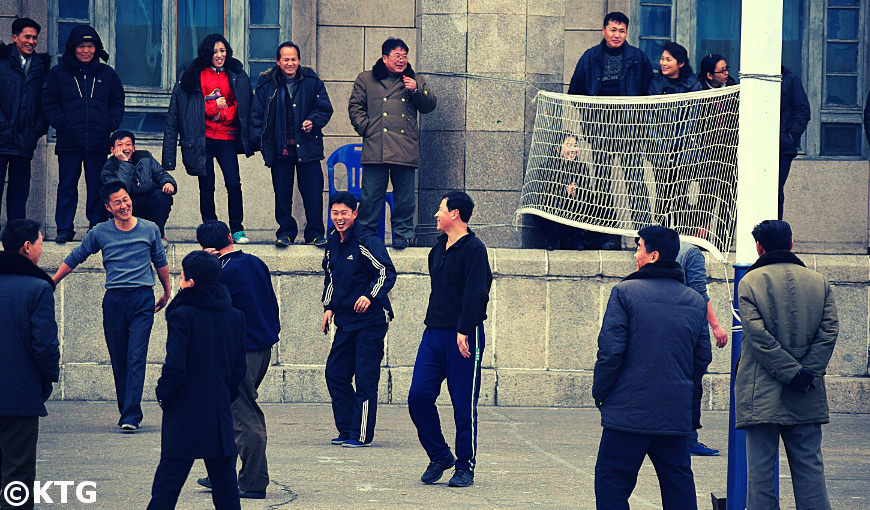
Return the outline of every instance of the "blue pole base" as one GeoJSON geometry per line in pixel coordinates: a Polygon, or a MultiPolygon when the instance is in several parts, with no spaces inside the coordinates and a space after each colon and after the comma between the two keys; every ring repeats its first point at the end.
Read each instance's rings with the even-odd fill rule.
{"type": "MultiPolygon", "coordinates": [[[[735,328],[732,334],[729,421],[727,485],[726,510],[745,510],[746,506],[747,482],[747,468],[745,431],[735,429],[735,409],[734,386],[737,364],[741,353],[742,335],[741,322],[736,318],[732,321],[735,328]]],[[[733,307],[739,316],[739,295],[738,290],[740,282],[750,265],[735,265],[733,307]]]]}

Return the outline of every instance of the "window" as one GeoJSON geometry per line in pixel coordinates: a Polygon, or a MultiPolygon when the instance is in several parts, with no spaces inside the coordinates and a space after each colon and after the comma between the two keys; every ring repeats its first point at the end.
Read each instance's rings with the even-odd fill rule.
{"type": "Polygon", "coordinates": [[[243,62],[254,84],[259,73],[274,65],[275,50],[281,41],[290,39],[290,0],[50,0],[49,8],[49,53],[55,55],[62,54],[70,31],[78,24],[91,24],[97,30],[110,56],[108,64],[114,67],[124,85],[127,96],[125,117],[121,126],[147,138],[159,138],[162,133],[172,88],[185,68],[196,56],[198,44],[209,33],[222,33],[232,45],[235,58],[243,62]]]}
{"type": "MultiPolygon", "coordinates": [[[[870,51],[866,43],[870,38],[870,0],[783,0],[783,64],[800,77],[809,97],[812,117],[802,143],[801,152],[811,157],[864,157],[866,149],[862,136],[862,113],[870,76],[870,51]]],[[[717,53],[725,56],[734,77],[738,77],[740,42],[740,0],[632,0],[633,21],[638,28],[630,31],[631,42],[646,52],[656,68],[664,41],[675,40],[689,49],[692,64],[695,68],[704,54],[717,53]]]]}

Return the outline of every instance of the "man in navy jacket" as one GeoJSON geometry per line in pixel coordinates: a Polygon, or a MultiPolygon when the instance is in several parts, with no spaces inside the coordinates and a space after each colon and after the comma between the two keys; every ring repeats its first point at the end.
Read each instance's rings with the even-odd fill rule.
{"type": "Polygon", "coordinates": [[[348,191],[339,191],[329,199],[330,214],[335,228],[329,239],[322,264],[325,274],[322,300],[324,311],[321,327],[325,335],[332,320],[335,324],[336,331],[325,369],[326,382],[331,397],[335,424],[340,434],[330,442],[346,447],[368,446],[372,442],[376,423],[377,395],[381,361],[384,353],[384,339],[393,314],[388,295],[396,281],[396,272],[382,240],[371,230],[355,221],[358,215],[356,198],[348,191]],[[356,392],[351,384],[352,376],[356,384],[356,392]]]}
{"type": "Polygon", "coordinates": [[[26,217],[26,202],[30,192],[31,162],[38,140],[46,133],[48,125],[41,108],[41,91],[50,66],[50,58],[46,53],[35,53],[39,33],[41,29],[38,23],[28,18],[17,18],[12,23],[12,43],[6,46],[0,45],[0,99],[0,154],[0,196],[2,194],[7,168],[9,184],[6,197],[8,221],[26,217]]]}
{"type": "Polygon", "coordinates": [[[477,445],[477,405],[480,388],[481,369],[480,365],[485,345],[483,322],[486,318],[486,311],[492,279],[486,247],[467,227],[475,204],[465,192],[454,191],[445,194],[435,216],[437,229],[443,232],[430,252],[428,262],[431,284],[431,290],[425,321],[426,326],[417,354],[408,398],[409,412],[418,432],[418,437],[431,461],[420,480],[430,485],[439,480],[447,468],[456,467],[448,485],[452,487],[466,487],[473,484],[477,445]],[[445,377],[451,395],[456,432],[454,457],[443,436],[435,403],[445,377]]]}
{"type": "Polygon", "coordinates": [[[324,158],[323,135],[322,130],[330,120],[333,109],[323,82],[312,69],[300,65],[301,54],[298,46],[291,42],[284,42],[278,47],[275,67],[259,76],[251,111],[251,136],[256,138],[253,145],[260,146],[265,165],[271,168],[275,202],[275,217],[279,225],[275,245],[283,248],[293,243],[298,232],[298,226],[292,215],[294,168],[298,178],[298,185],[307,218],[304,233],[305,242],[321,247],[326,245],[322,208],[323,174],[320,162],[324,158]]]}
{"type": "Polygon", "coordinates": [[[675,230],[656,225],[640,229],[636,255],[638,269],[613,288],[607,306],[598,340],[597,360],[594,368],[592,394],[601,413],[603,430],[595,470],[595,489],[597,509],[629,510],[628,500],[637,481],[637,474],[647,454],[657,470],[664,509],[696,509],[697,505],[687,437],[692,428],[693,373],[703,373],[712,358],[706,318],[706,305],[701,295],[685,285],[683,270],[675,260],[679,250],[679,239],[675,230]]]}
{"type": "MultiPolygon", "coordinates": [[[[53,294],[55,285],[51,278],[37,266],[42,250],[43,239],[39,223],[25,218],[9,221],[0,236],[4,250],[0,254],[0,323],[5,331],[0,336],[0,435],[0,457],[2,464],[0,475],[0,491],[12,482],[20,482],[32,488],[35,478],[39,417],[48,415],[44,403],[52,393],[52,382],[57,382],[59,374],[59,348],[53,294]]],[[[29,498],[20,508],[33,509],[33,499],[29,498]]]]}
{"type": "Polygon", "coordinates": [[[70,32],[61,61],[48,74],[42,96],[42,109],[49,122],[57,132],[55,151],[58,156],[59,177],[55,218],[57,229],[56,243],[64,243],[73,240],[79,181],[83,165],[87,192],[86,213],[90,228],[107,218],[99,195],[101,184],[100,173],[110,148],[109,135],[118,129],[124,115],[125,93],[120,79],[113,68],[98,61],[107,61],[109,57],[97,32],[90,26],[78,25],[70,32]]]}
{"type": "Polygon", "coordinates": [[[797,155],[801,139],[811,117],[811,110],[805,90],[799,77],[783,66],[781,70],[782,74],[781,93],[779,180],[778,209],[778,219],[783,219],[784,187],[789,175],[792,161],[797,155]]]}

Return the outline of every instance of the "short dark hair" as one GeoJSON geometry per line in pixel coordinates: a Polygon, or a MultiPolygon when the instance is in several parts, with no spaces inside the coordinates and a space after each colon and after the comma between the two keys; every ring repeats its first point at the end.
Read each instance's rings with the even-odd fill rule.
{"type": "Polygon", "coordinates": [[[128,191],[124,183],[120,181],[112,181],[105,184],[100,188],[99,193],[100,197],[104,204],[108,205],[110,202],[110,198],[112,194],[116,193],[121,190],[128,191]]]}
{"type": "Polygon", "coordinates": [[[116,130],[110,137],[110,147],[113,147],[116,141],[121,140],[124,138],[129,137],[135,146],[135,136],[132,132],[124,130],[116,130]]]}
{"type": "Polygon", "coordinates": [[[281,55],[281,50],[284,48],[294,48],[296,51],[298,59],[301,61],[301,51],[298,45],[290,41],[285,41],[279,45],[276,51],[276,60],[280,59],[281,55]]]}
{"type": "Polygon", "coordinates": [[[227,51],[226,56],[227,62],[233,55],[232,47],[223,35],[215,33],[207,35],[198,46],[196,62],[203,68],[211,67],[214,53],[214,46],[218,41],[225,45],[227,51]]]}
{"type": "Polygon", "coordinates": [[[461,191],[451,191],[444,194],[441,198],[447,200],[446,204],[448,211],[458,210],[460,218],[464,223],[468,223],[471,217],[474,207],[474,203],[470,196],[466,193],[461,191]]]}
{"type": "Polygon", "coordinates": [[[221,264],[216,256],[203,250],[196,250],[187,254],[182,261],[182,269],[187,280],[193,279],[197,285],[213,284],[219,282],[221,269],[221,264]]]}
{"type": "Polygon", "coordinates": [[[778,250],[790,250],[792,247],[792,232],[789,223],[781,220],[765,220],[753,227],[752,234],[753,238],[757,241],[766,252],[778,250]]]}
{"type": "Polygon", "coordinates": [[[196,232],[197,242],[204,248],[211,248],[220,250],[230,245],[230,241],[228,237],[230,234],[230,230],[226,223],[216,220],[210,220],[203,223],[197,227],[196,232]]]}
{"type": "Polygon", "coordinates": [[[18,252],[23,246],[25,242],[29,242],[34,243],[38,240],[41,227],[40,223],[31,219],[15,219],[8,222],[0,234],[0,238],[2,242],[3,249],[8,252],[18,252]]]}
{"type": "Polygon", "coordinates": [[[676,60],[678,64],[684,64],[684,66],[679,69],[679,76],[684,76],[684,73],[692,73],[693,71],[688,58],[688,53],[685,47],[673,41],[668,41],[663,45],[662,52],[666,51],[676,60]]]}
{"type": "Polygon", "coordinates": [[[349,207],[352,211],[357,209],[358,203],[354,195],[348,191],[338,191],[329,198],[328,209],[331,211],[333,205],[338,204],[343,204],[349,207]]]}
{"type": "Polygon", "coordinates": [[[668,261],[675,261],[678,254],[680,243],[678,233],[673,229],[659,225],[652,225],[640,229],[637,236],[643,240],[647,253],[658,252],[661,260],[668,261]]]}
{"type": "Polygon", "coordinates": [[[41,30],[41,26],[34,20],[30,18],[24,17],[22,18],[17,18],[13,21],[11,29],[12,29],[12,34],[17,36],[21,34],[24,29],[29,27],[35,29],[38,35],[41,30]]]}
{"type": "Polygon", "coordinates": [[[629,18],[623,13],[619,11],[614,11],[607,14],[604,18],[603,27],[607,27],[607,26],[611,21],[615,23],[624,24],[628,27],[629,23],[629,18]]]}
{"type": "Polygon", "coordinates": [[[707,73],[713,74],[715,71],[717,65],[719,61],[724,61],[725,59],[722,55],[716,54],[711,53],[703,57],[699,64],[699,75],[707,80],[707,73]]]}
{"type": "Polygon", "coordinates": [[[397,48],[400,48],[407,52],[410,50],[403,40],[399,38],[394,38],[390,37],[382,45],[382,55],[389,55],[391,51],[397,48]]]}

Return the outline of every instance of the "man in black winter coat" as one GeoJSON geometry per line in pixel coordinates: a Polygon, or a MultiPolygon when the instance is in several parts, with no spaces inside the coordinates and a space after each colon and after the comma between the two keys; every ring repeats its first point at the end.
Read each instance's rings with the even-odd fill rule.
{"type": "Polygon", "coordinates": [[[304,241],[320,247],[327,245],[322,212],[323,174],[320,161],[324,159],[323,137],[322,130],[330,120],[333,110],[324,84],[312,69],[300,66],[299,46],[291,42],[284,42],[278,47],[275,67],[259,76],[251,111],[251,136],[255,138],[252,143],[260,147],[266,167],[271,169],[275,200],[275,216],[279,227],[276,233],[275,246],[286,247],[293,243],[298,232],[298,226],[292,215],[294,167],[298,178],[298,186],[303,202],[306,218],[304,241]]]}
{"type": "MultiPolygon", "coordinates": [[[[59,348],[53,294],[55,285],[51,278],[37,266],[42,250],[43,237],[38,222],[26,219],[17,219],[9,222],[0,235],[4,250],[0,254],[0,322],[4,330],[0,338],[0,430],[0,458],[2,462],[0,473],[0,492],[6,495],[6,486],[13,482],[19,482],[32,488],[35,478],[39,417],[48,415],[44,403],[52,393],[52,382],[57,382],[59,373],[59,348]]],[[[29,498],[19,508],[33,509],[33,499],[29,498]]]]}
{"type": "Polygon", "coordinates": [[[109,57],[97,32],[90,26],[78,25],[71,31],[59,64],[52,68],[47,77],[42,96],[42,109],[49,122],[57,132],[56,150],[59,176],[55,219],[57,230],[56,242],[63,243],[73,240],[79,181],[84,166],[87,193],[86,214],[90,228],[108,218],[98,193],[101,186],[100,173],[108,151],[110,134],[119,127],[124,115],[125,93],[120,79],[113,68],[98,61],[107,61],[109,57]]]}
{"type": "Polygon", "coordinates": [[[46,133],[48,125],[41,108],[41,91],[50,66],[50,58],[47,54],[35,52],[41,26],[30,18],[19,18],[12,22],[12,43],[6,46],[0,45],[0,99],[0,154],[0,193],[1,197],[8,167],[8,185],[6,199],[8,221],[26,217],[26,203],[30,190],[31,160],[38,140],[46,133]]]}
{"type": "Polygon", "coordinates": [[[195,459],[203,459],[213,486],[212,498],[215,509],[240,509],[240,501],[235,468],[237,451],[233,436],[233,418],[231,408],[246,370],[244,345],[245,331],[244,313],[233,308],[229,289],[219,282],[222,267],[216,256],[198,249],[183,258],[180,282],[181,289],[167,308],[166,316],[168,331],[165,362],[156,389],[157,402],[163,410],[161,437],[161,457],[154,478],[149,509],[173,509],[195,459]]]}
{"type": "Polygon", "coordinates": [[[792,160],[796,157],[802,136],[806,129],[811,116],[811,111],[806,93],[799,77],[783,66],[782,71],[781,96],[780,139],[778,210],[778,219],[783,219],[784,186],[789,174],[792,160]]]}
{"type": "Polygon", "coordinates": [[[684,285],[684,272],[675,259],[679,251],[679,237],[674,230],[654,224],[640,230],[635,258],[639,269],[613,288],[608,302],[598,340],[598,353],[594,368],[592,394],[601,413],[603,428],[595,470],[595,490],[597,509],[629,510],[628,500],[637,482],[637,474],[647,454],[655,466],[661,489],[663,509],[685,510],[698,508],[696,498],[687,437],[692,428],[693,372],[703,373],[712,358],[706,318],[706,303],[699,293],[684,285]]]}

